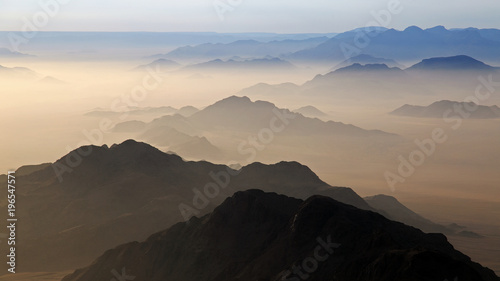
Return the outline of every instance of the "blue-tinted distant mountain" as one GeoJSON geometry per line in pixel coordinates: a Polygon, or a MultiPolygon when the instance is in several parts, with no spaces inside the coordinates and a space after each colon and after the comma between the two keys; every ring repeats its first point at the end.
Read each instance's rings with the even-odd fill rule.
{"type": "Polygon", "coordinates": [[[5,58],[11,58],[28,57],[35,57],[32,55],[26,54],[9,50],[8,48],[1,48],[0,46],[0,57],[5,58]]]}
{"type": "Polygon", "coordinates": [[[135,71],[143,71],[149,68],[154,69],[158,68],[163,71],[168,71],[176,69],[182,66],[178,63],[172,60],[164,59],[158,59],[146,65],[141,65],[133,69],[135,71]]]}
{"type": "Polygon", "coordinates": [[[385,64],[370,64],[362,65],[358,63],[354,63],[354,64],[341,68],[330,73],[336,73],[334,74],[343,73],[375,73],[388,72],[397,75],[397,74],[401,74],[405,73],[400,68],[396,67],[389,67],[385,64]]]}
{"type": "MultiPolygon", "coordinates": [[[[75,32],[39,31],[36,36],[29,41],[29,50],[36,50],[38,56],[42,57],[47,54],[53,55],[56,50],[59,57],[70,57],[74,59],[105,58],[103,59],[121,58],[140,58],[157,53],[163,53],[182,46],[191,45],[197,45],[207,43],[221,43],[225,44],[240,40],[255,40],[263,42],[290,40],[305,40],[310,38],[323,37],[332,38],[336,33],[313,33],[291,34],[263,33],[227,33],[205,32],[75,32]],[[92,50],[92,53],[86,52],[80,52],[83,50],[92,50]]],[[[23,37],[22,32],[18,32],[0,31],[0,42],[9,42],[9,34],[13,34],[23,37]]],[[[25,46],[21,45],[20,48],[22,51],[25,46]]]]}
{"type": "Polygon", "coordinates": [[[483,37],[490,40],[495,41],[500,41],[500,30],[498,29],[479,29],[471,27],[470,28],[460,29],[449,29],[452,30],[469,30],[478,31],[481,35],[483,37]]]}
{"type": "Polygon", "coordinates": [[[444,113],[447,111],[454,110],[456,106],[456,108],[460,108],[470,114],[467,118],[474,119],[485,119],[500,118],[500,109],[497,105],[492,106],[488,106],[478,105],[472,102],[461,102],[445,100],[441,100],[433,103],[427,106],[419,106],[406,104],[390,113],[392,115],[413,117],[428,118],[443,118],[444,113]],[[474,110],[465,110],[469,108],[474,110]]]}
{"type": "Polygon", "coordinates": [[[407,69],[407,70],[412,71],[494,71],[497,69],[493,67],[466,55],[460,55],[458,56],[433,58],[425,59],[407,69]]]}
{"type": "Polygon", "coordinates": [[[397,67],[402,69],[405,67],[404,66],[391,59],[379,58],[364,54],[362,54],[348,59],[335,66],[335,67],[330,70],[333,71],[337,69],[349,66],[356,63],[361,65],[374,64],[384,64],[388,66],[389,67],[397,67]]]}
{"type": "Polygon", "coordinates": [[[207,62],[187,66],[181,69],[183,71],[251,71],[258,70],[256,71],[275,70],[288,70],[295,69],[295,66],[289,62],[278,58],[265,58],[261,59],[255,59],[240,61],[231,59],[226,61],[219,59],[214,60],[207,62]]]}
{"type": "Polygon", "coordinates": [[[159,57],[168,58],[176,60],[189,60],[191,61],[195,59],[201,60],[214,59],[227,59],[236,56],[251,58],[268,56],[277,57],[295,52],[299,50],[311,48],[316,46],[328,40],[328,37],[319,37],[315,38],[310,38],[302,40],[287,40],[266,42],[262,42],[254,40],[241,40],[226,44],[220,43],[215,44],[209,43],[193,46],[186,46],[178,48],[166,54],[160,55],[156,55],[153,57],[159,57]]]}
{"type": "Polygon", "coordinates": [[[369,42],[363,45],[356,44],[356,32],[351,32],[337,36],[313,48],[296,52],[290,56],[290,59],[320,61],[343,61],[349,58],[363,53],[376,57],[380,57],[394,59],[400,61],[410,61],[421,60],[430,57],[439,57],[459,55],[468,55],[486,61],[500,61],[500,43],[498,39],[493,40],[496,36],[496,32],[491,30],[483,31],[472,29],[448,30],[441,26],[423,30],[419,27],[413,26],[401,31],[390,29],[382,32],[374,33],[372,37],[368,36],[369,42]]]}

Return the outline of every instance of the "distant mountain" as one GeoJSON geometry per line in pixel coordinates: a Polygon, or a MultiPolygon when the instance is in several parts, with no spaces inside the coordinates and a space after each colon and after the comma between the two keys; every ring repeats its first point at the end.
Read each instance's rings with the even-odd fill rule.
{"type": "Polygon", "coordinates": [[[355,64],[365,65],[370,64],[382,64],[386,65],[391,68],[396,67],[402,69],[404,68],[404,66],[391,59],[379,58],[364,54],[360,54],[362,55],[355,56],[344,61],[339,64],[330,70],[332,71],[355,64]]]}
{"type": "MultiPolygon", "coordinates": [[[[365,197],[363,198],[369,205],[389,219],[407,224],[417,228],[427,233],[442,233],[448,235],[452,235],[467,236],[467,233],[462,229],[466,227],[458,229],[454,227],[446,226],[435,223],[417,214],[402,204],[394,197],[386,195],[377,195],[375,196],[365,197]]],[[[471,237],[480,238],[482,236],[473,232],[469,232],[471,237]]]]}
{"type": "Polygon", "coordinates": [[[495,68],[475,59],[465,55],[458,55],[460,56],[445,57],[425,59],[407,69],[409,71],[494,71],[495,68]]]}
{"type": "Polygon", "coordinates": [[[16,196],[23,205],[18,211],[18,216],[23,218],[23,224],[19,224],[18,238],[25,246],[19,247],[17,257],[24,262],[17,267],[19,272],[60,270],[82,266],[88,263],[105,250],[126,242],[146,239],[150,234],[166,228],[185,219],[179,208],[180,204],[192,207],[196,214],[204,215],[235,192],[255,187],[304,199],[314,194],[321,194],[363,209],[371,209],[365,201],[349,188],[333,187],[323,182],[307,167],[295,162],[283,162],[273,165],[254,163],[244,167],[238,172],[223,165],[217,165],[206,162],[185,162],[178,156],[164,153],[149,145],[130,140],[110,147],[87,146],[71,152],[51,165],[43,165],[32,169],[30,174],[26,168],[16,178],[16,183],[24,189],[16,196]],[[216,195],[203,196],[202,192],[216,192],[207,189],[207,183],[222,185],[216,195]],[[74,161],[80,152],[85,154],[77,166],[74,161]]]}
{"type": "Polygon", "coordinates": [[[193,114],[199,110],[194,107],[190,106],[186,106],[179,109],[174,108],[170,106],[162,106],[158,107],[132,107],[128,108],[128,110],[120,112],[116,111],[112,111],[98,108],[91,111],[85,113],[85,116],[94,117],[117,117],[124,114],[137,115],[137,116],[142,115],[154,115],[158,116],[179,114],[185,116],[189,116],[193,114]]]}
{"type": "Polygon", "coordinates": [[[207,62],[190,65],[181,69],[184,71],[250,71],[255,71],[278,70],[290,70],[295,68],[295,66],[289,62],[278,58],[265,58],[263,59],[256,59],[246,60],[240,61],[232,59],[225,61],[218,59],[207,62]]]}
{"type": "Polygon", "coordinates": [[[64,85],[68,83],[64,81],[63,81],[51,76],[47,76],[38,81],[38,82],[43,84],[60,85],[64,85]]]}
{"type": "Polygon", "coordinates": [[[169,71],[174,70],[182,66],[178,63],[172,60],[164,59],[158,59],[146,65],[141,65],[133,69],[135,71],[143,71],[148,69],[149,68],[154,69],[158,68],[163,71],[169,71]]]}
{"type": "Polygon", "coordinates": [[[285,54],[289,54],[304,49],[308,49],[328,40],[328,37],[317,37],[298,40],[286,39],[288,40],[277,40],[269,42],[264,42],[253,40],[239,40],[229,43],[219,43],[215,44],[211,43],[207,43],[194,46],[186,46],[178,48],[166,54],[155,55],[155,57],[159,57],[183,60],[192,60],[221,59],[229,59],[235,56],[251,58],[269,56],[278,57],[285,54]]]}
{"type": "Polygon", "coordinates": [[[220,158],[221,151],[215,146],[208,141],[205,137],[193,136],[180,132],[177,130],[168,126],[156,126],[147,128],[140,136],[139,134],[138,139],[143,140],[153,145],[164,148],[169,151],[174,151],[175,153],[184,157],[195,157],[199,159],[203,159],[209,157],[212,159],[216,159],[220,158]]]}
{"type": "Polygon", "coordinates": [[[449,57],[439,57],[426,59],[404,70],[381,63],[355,63],[335,70],[325,74],[320,74],[301,85],[290,83],[285,83],[273,85],[262,83],[241,90],[238,94],[255,97],[270,96],[300,96],[338,98],[349,100],[357,100],[361,99],[380,102],[386,99],[392,99],[410,96],[435,95],[455,93],[459,96],[463,93],[469,93],[476,88],[478,75],[499,73],[500,68],[490,66],[469,56],[461,55],[449,57]]]}
{"type": "Polygon", "coordinates": [[[459,102],[446,100],[442,100],[433,103],[427,106],[419,106],[407,104],[389,113],[392,115],[413,117],[432,118],[443,118],[445,112],[450,111],[454,112],[455,108],[461,108],[469,114],[467,118],[476,119],[483,119],[500,118],[500,109],[497,105],[491,106],[476,105],[474,102],[459,102]],[[469,108],[472,110],[465,110],[469,108]]]}
{"type": "Polygon", "coordinates": [[[127,121],[116,124],[112,129],[112,132],[119,133],[136,132],[145,130],[146,126],[146,123],[142,121],[134,120],[130,120],[132,121],[127,121]]]}
{"type": "Polygon", "coordinates": [[[286,130],[280,133],[284,135],[308,136],[321,135],[341,136],[358,138],[370,136],[389,137],[397,137],[396,135],[378,130],[366,130],[352,125],[339,122],[329,121],[325,122],[318,119],[307,117],[297,113],[292,112],[287,109],[282,109],[269,102],[263,101],[252,101],[247,97],[243,97],[231,96],[215,103],[199,111],[188,117],[183,117],[178,115],[170,116],[165,116],[156,119],[147,124],[147,128],[153,131],[157,128],[167,126],[190,136],[201,135],[205,132],[211,132],[219,130],[227,130],[239,132],[247,132],[252,133],[257,132],[263,128],[269,127],[269,122],[275,118],[286,116],[289,120],[282,121],[287,123],[286,130]]]}
{"type": "Polygon", "coordinates": [[[209,130],[216,127],[238,131],[248,131],[253,132],[258,131],[269,126],[269,121],[276,117],[276,112],[281,112],[282,115],[286,114],[289,120],[286,129],[280,134],[289,135],[311,136],[318,135],[332,135],[352,137],[365,137],[369,136],[392,137],[396,137],[396,135],[377,130],[365,130],[355,126],[339,122],[329,121],[325,122],[320,120],[303,116],[303,115],[291,112],[287,109],[283,109],[277,108],[274,104],[264,101],[257,101],[253,102],[247,97],[242,97],[232,96],[215,103],[207,107],[188,118],[188,121],[198,127],[205,128],[209,130]]]}
{"type": "Polygon", "coordinates": [[[107,281],[114,270],[138,280],[180,280],[184,281],[207,280],[234,281],[277,280],[409,280],[430,281],[459,280],[496,281],[500,280],[493,271],[474,262],[467,256],[454,249],[443,234],[425,234],[419,230],[400,223],[391,221],[378,214],[353,207],[323,196],[314,196],[304,201],[272,193],[265,193],[259,190],[249,190],[237,193],[227,199],[210,214],[181,223],[151,236],[144,242],[131,242],[107,251],[90,265],[65,277],[62,281],[107,281]]]}
{"type": "Polygon", "coordinates": [[[325,113],[313,106],[306,106],[293,110],[293,112],[299,113],[305,116],[310,117],[324,117],[328,115],[328,114],[325,113]]]}
{"type": "Polygon", "coordinates": [[[30,80],[35,81],[41,77],[41,75],[34,71],[28,68],[22,67],[5,67],[0,65],[0,79],[11,79],[30,80]]]}
{"type": "Polygon", "coordinates": [[[347,72],[356,73],[364,72],[373,73],[390,72],[395,75],[402,74],[403,72],[400,68],[394,67],[389,67],[385,64],[370,64],[362,65],[358,63],[354,63],[354,64],[338,69],[333,72],[338,73],[343,73],[347,72]]]}
{"type": "Polygon", "coordinates": [[[35,57],[32,55],[26,54],[14,51],[12,51],[7,48],[1,48],[0,46],[0,57],[7,58],[11,58],[28,57],[35,57]]]}
{"type": "Polygon", "coordinates": [[[338,35],[315,47],[296,52],[285,58],[293,60],[303,60],[321,62],[340,62],[361,54],[366,54],[375,57],[389,58],[402,62],[420,60],[431,57],[442,57],[460,55],[465,55],[488,61],[500,62],[500,44],[496,32],[471,29],[448,30],[441,26],[423,30],[415,26],[411,26],[402,31],[391,29],[380,32],[374,32],[366,37],[370,39],[363,47],[356,44],[356,37],[361,33],[351,32],[338,35]]]}

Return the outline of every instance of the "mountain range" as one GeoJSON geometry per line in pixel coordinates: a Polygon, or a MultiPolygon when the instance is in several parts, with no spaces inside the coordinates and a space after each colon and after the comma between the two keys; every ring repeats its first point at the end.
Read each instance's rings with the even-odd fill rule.
{"type": "Polygon", "coordinates": [[[229,59],[235,56],[250,58],[256,58],[270,56],[277,57],[304,49],[310,48],[328,40],[328,37],[323,36],[321,37],[310,38],[299,40],[293,40],[289,39],[272,41],[268,42],[252,40],[239,40],[229,43],[206,43],[194,46],[187,46],[176,48],[176,49],[165,54],[160,54],[153,56],[156,58],[167,58],[177,60],[188,60],[190,61],[194,59],[200,60],[215,59],[229,59]]]}
{"type": "Polygon", "coordinates": [[[420,60],[431,57],[443,57],[459,55],[465,55],[488,61],[499,62],[500,44],[500,32],[475,29],[458,29],[448,30],[442,26],[438,26],[424,30],[414,25],[401,31],[393,29],[368,33],[364,31],[346,33],[344,36],[338,35],[312,48],[299,51],[286,57],[293,60],[324,61],[340,62],[355,56],[362,54],[378,57],[391,59],[403,62],[420,60]],[[360,35],[364,35],[368,40],[361,45],[355,42],[360,35]]]}
{"type": "Polygon", "coordinates": [[[329,197],[313,196],[304,201],[274,193],[265,193],[259,190],[249,190],[237,193],[227,199],[210,214],[181,223],[152,235],[146,241],[127,243],[107,251],[91,264],[65,277],[62,281],[106,281],[116,272],[137,280],[176,280],[183,281],[206,280],[273,280],[386,280],[431,281],[454,280],[500,280],[491,270],[471,261],[468,257],[454,249],[443,234],[425,234],[419,230],[403,224],[391,221],[378,214],[341,203],[329,197]]]}
{"type": "Polygon", "coordinates": [[[485,119],[500,118],[500,109],[497,105],[490,106],[478,105],[473,102],[461,102],[444,100],[433,103],[427,106],[419,106],[406,104],[395,110],[389,113],[392,115],[413,117],[432,118],[445,118],[447,111],[449,117],[453,116],[452,112],[456,112],[456,108],[466,111],[467,117],[465,118],[476,119],[485,119]]]}
{"type": "MultiPolygon", "coordinates": [[[[24,202],[17,215],[23,221],[18,230],[18,238],[23,241],[23,247],[18,248],[18,258],[24,262],[18,268],[19,272],[63,270],[83,266],[107,249],[132,241],[142,241],[153,233],[167,228],[194,215],[201,216],[208,213],[235,192],[257,187],[267,192],[276,192],[304,200],[313,195],[323,195],[364,210],[377,211],[350,188],[329,186],[307,167],[295,162],[282,162],[272,165],[253,163],[236,170],[223,165],[216,165],[205,161],[195,162],[182,160],[179,156],[162,152],[147,144],[129,140],[111,147],[88,146],[79,148],[53,163],[19,168],[15,183],[24,188],[17,193],[18,202],[24,202]]],[[[390,209],[378,210],[385,216],[411,224],[419,221],[413,217],[395,213],[390,209]]],[[[429,230],[443,230],[441,226],[429,230]]],[[[448,227],[449,235],[454,231],[448,227]]]]}
{"type": "Polygon", "coordinates": [[[240,60],[230,59],[225,61],[218,59],[206,62],[194,64],[187,66],[182,68],[181,71],[230,71],[232,74],[235,71],[241,72],[256,71],[275,71],[292,70],[296,68],[294,65],[287,61],[277,58],[264,58],[260,59],[256,59],[240,60]]]}
{"type": "Polygon", "coordinates": [[[290,83],[285,83],[274,85],[260,83],[242,90],[237,94],[252,96],[286,96],[301,95],[311,97],[321,97],[340,98],[354,100],[366,99],[370,100],[391,99],[412,96],[434,95],[464,91],[468,93],[473,92],[478,82],[478,75],[495,75],[499,73],[498,68],[490,66],[473,58],[463,55],[457,56],[433,58],[424,60],[404,70],[397,67],[390,67],[383,63],[368,64],[354,63],[348,66],[340,68],[323,75],[318,75],[301,85],[290,83]]]}

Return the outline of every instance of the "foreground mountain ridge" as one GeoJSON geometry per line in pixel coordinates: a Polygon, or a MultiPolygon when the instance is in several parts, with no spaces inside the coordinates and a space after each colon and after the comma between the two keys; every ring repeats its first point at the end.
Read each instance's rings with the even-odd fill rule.
{"type": "Polygon", "coordinates": [[[65,277],[62,281],[101,281],[108,280],[112,271],[121,268],[124,275],[142,280],[176,280],[180,281],[203,280],[327,280],[410,280],[414,281],[471,280],[500,280],[492,271],[473,262],[466,256],[454,249],[442,234],[425,234],[419,230],[387,219],[371,211],[364,211],[323,196],[313,196],[305,201],[259,190],[238,192],[226,200],[211,213],[199,218],[193,218],[188,222],[176,224],[171,228],[152,235],[145,241],[128,243],[106,252],[91,265],[65,277]]]}

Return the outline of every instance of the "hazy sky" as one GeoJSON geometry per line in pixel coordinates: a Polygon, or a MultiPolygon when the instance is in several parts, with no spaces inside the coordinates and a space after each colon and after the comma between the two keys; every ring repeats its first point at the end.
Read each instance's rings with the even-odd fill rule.
{"type": "MultiPolygon", "coordinates": [[[[68,2],[60,5],[57,12],[50,16],[48,22],[38,25],[40,30],[89,31],[205,31],[228,32],[269,32],[290,33],[313,32],[339,32],[363,26],[374,19],[372,12],[387,9],[388,2],[396,0],[224,0],[62,0],[0,0],[0,30],[22,30],[26,20],[33,22],[36,14],[43,23],[44,17],[41,3],[68,2]],[[220,8],[220,17],[216,11],[216,6],[220,8]]],[[[388,26],[399,30],[411,25],[426,27],[442,25],[448,28],[457,27],[481,27],[500,28],[500,0],[480,0],[476,1],[464,0],[400,0],[403,12],[392,16],[388,26]]]]}

